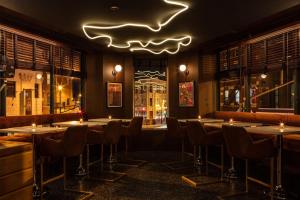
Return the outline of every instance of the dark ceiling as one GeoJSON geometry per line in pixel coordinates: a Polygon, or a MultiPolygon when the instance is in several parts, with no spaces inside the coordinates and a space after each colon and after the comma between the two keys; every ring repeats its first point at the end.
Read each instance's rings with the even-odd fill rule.
{"type": "MultiPolygon", "coordinates": [[[[33,19],[43,26],[60,33],[75,35],[84,38],[86,38],[82,31],[81,26],[86,23],[94,24],[111,25],[128,22],[148,24],[154,26],[156,25],[158,20],[165,19],[182,7],[167,4],[162,0],[92,0],[82,1],[72,0],[50,0],[46,1],[36,0],[0,0],[0,5],[4,7],[22,14],[33,19]],[[118,11],[111,11],[110,7],[116,5],[120,8],[118,11]]],[[[107,31],[107,34],[111,34],[117,42],[121,43],[126,40],[135,38],[147,40],[157,38],[162,39],[168,37],[176,37],[189,34],[194,38],[190,47],[183,47],[183,49],[187,49],[191,47],[195,47],[206,42],[227,34],[234,33],[247,28],[247,26],[262,19],[300,4],[300,0],[193,0],[182,0],[181,2],[189,4],[190,8],[182,14],[178,16],[158,33],[154,33],[148,30],[135,28],[126,28],[116,31],[107,31]]],[[[97,39],[96,41],[99,45],[107,43],[107,39],[97,39]]]]}

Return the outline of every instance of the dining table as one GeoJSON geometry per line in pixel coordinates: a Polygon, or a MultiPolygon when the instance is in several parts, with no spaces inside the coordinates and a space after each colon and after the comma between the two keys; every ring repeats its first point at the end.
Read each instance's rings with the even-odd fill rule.
{"type": "Polygon", "coordinates": [[[110,121],[120,121],[125,122],[129,122],[133,119],[125,118],[127,119],[115,118],[95,118],[93,119],[88,119],[89,122],[97,122],[108,123],[110,121]]]}
{"type": "Polygon", "coordinates": [[[287,126],[281,125],[275,125],[271,126],[265,126],[249,127],[245,127],[245,130],[249,133],[263,134],[276,137],[277,147],[278,147],[277,162],[277,184],[276,184],[274,196],[278,199],[286,199],[286,197],[284,189],[282,183],[282,158],[283,142],[283,138],[285,135],[294,134],[300,134],[300,127],[287,126]]]}
{"type": "Polygon", "coordinates": [[[222,119],[206,118],[200,118],[202,119],[196,118],[191,118],[189,119],[178,119],[179,122],[184,123],[188,121],[195,122],[193,121],[198,121],[202,123],[221,123],[225,121],[222,119]]]}
{"type": "Polygon", "coordinates": [[[64,127],[59,127],[39,126],[33,125],[33,126],[13,127],[12,128],[0,129],[0,133],[3,133],[9,135],[13,135],[18,133],[27,134],[31,134],[32,138],[33,154],[33,198],[40,198],[41,196],[40,188],[37,182],[37,172],[36,168],[37,158],[37,137],[42,136],[49,135],[57,133],[63,132],[67,129],[64,127]]]}
{"type": "Polygon", "coordinates": [[[66,121],[64,122],[58,122],[52,123],[52,126],[65,127],[76,126],[80,126],[85,125],[89,127],[100,126],[101,126],[107,125],[107,122],[103,122],[89,121],[66,121]]]}

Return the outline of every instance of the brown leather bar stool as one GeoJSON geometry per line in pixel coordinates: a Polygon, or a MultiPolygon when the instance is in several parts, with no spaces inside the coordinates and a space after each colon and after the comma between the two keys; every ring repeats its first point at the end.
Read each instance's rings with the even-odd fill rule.
{"type": "Polygon", "coordinates": [[[233,157],[245,160],[245,191],[233,194],[218,196],[218,199],[223,199],[229,197],[237,196],[247,194],[249,190],[248,182],[249,180],[264,186],[270,188],[270,193],[271,199],[273,199],[274,175],[274,160],[276,156],[276,149],[274,144],[272,138],[263,139],[256,141],[254,141],[244,128],[233,126],[227,125],[223,127],[223,134],[227,149],[229,155],[233,157]],[[270,183],[266,183],[253,177],[248,176],[248,160],[262,160],[264,159],[270,159],[270,183]]]}
{"type": "MultiPolygon", "coordinates": [[[[121,133],[121,126],[122,122],[120,121],[110,121],[107,125],[103,127],[103,130],[99,129],[98,130],[94,128],[90,129],[90,133],[88,135],[88,144],[100,144],[101,148],[101,174],[96,174],[93,177],[90,173],[89,175],[90,179],[100,180],[110,182],[114,182],[120,179],[126,175],[126,173],[117,172],[113,170],[113,166],[112,164],[117,162],[117,160],[112,157],[116,157],[117,147],[117,145],[120,139],[121,133]],[[103,170],[103,157],[104,145],[109,145],[110,149],[110,152],[108,160],[109,166],[109,170],[103,170]],[[115,144],[115,152],[113,152],[114,148],[113,147],[115,144]]],[[[90,164],[88,158],[87,163],[88,168],[89,168],[90,164]]],[[[87,150],[88,154],[87,156],[89,159],[89,150],[87,150]]]]}
{"type": "Polygon", "coordinates": [[[128,139],[131,138],[139,136],[141,133],[142,126],[143,122],[143,117],[134,117],[130,122],[128,126],[122,126],[122,133],[125,137],[125,159],[120,159],[122,160],[118,161],[119,164],[126,165],[134,167],[138,167],[146,163],[146,161],[142,160],[138,160],[128,159],[128,139]]]}
{"type": "Polygon", "coordinates": [[[168,141],[168,139],[173,139],[180,140],[181,142],[181,161],[174,161],[166,163],[163,164],[172,170],[177,170],[186,168],[191,166],[189,166],[185,165],[184,158],[185,150],[184,141],[185,143],[186,130],[186,126],[180,125],[180,124],[176,118],[172,117],[168,117],[167,119],[166,117],[167,127],[167,133],[166,137],[168,141]]]}
{"type": "Polygon", "coordinates": [[[73,126],[68,128],[64,134],[62,139],[56,140],[46,137],[41,139],[40,143],[41,167],[40,183],[41,185],[41,193],[43,193],[43,187],[47,184],[57,180],[64,177],[64,190],[74,193],[84,194],[85,196],[80,199],[88,199],[93,196],[93,192],[81,191],[67,189],[66,184],[66,158],[71,157],[79,156],[84,150],[86,143],[88,128],[87,126],[73,126]],[[43,169],[44,161],[43,163],[45,157],[63,157],[63,174],[57,176],[48,180],[44,181],[44,174],[43,169]]]}
{"type": "MultiPolygon", "coordinates": [[[[196,188],[201,185],[205,185],[218,183],[223,181],[224,163],[224,142],[222,132],[222,130],[215,130],[207,132],[203,125],[200,122],[196,121],[190,122],[192,121],[188,121],[187,124],[187,134],[190,142],[193,146],[194,152],[194,166],[198,168],[199,173],[195,175],[182,176],[182,181],[186,183],[195,188],[196,188]],[[200,176],[201,178],[201,166],[198,160],[198,163],[197,160],[197,147],[201,148],[201,145],[205,145],[206,149],[205,163],[206,167],[206,175],[208,175],[208,166],[209,164],[218,168],[222,171],[221,172],[220,180],[209,182],[202,183],[195,180],[195,178],[200,176]],[[208,146],[220,146],[221,150],[221,160],[220,164],[215,163],[208,160],[208,146]]],[[[201,151],[198,152],[201,153],[201,151]]]]}

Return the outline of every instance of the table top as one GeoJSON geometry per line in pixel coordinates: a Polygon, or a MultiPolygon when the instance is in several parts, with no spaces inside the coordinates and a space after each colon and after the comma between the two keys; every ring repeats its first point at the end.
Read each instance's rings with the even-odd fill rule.
{"type": "Polygon", "coordinates": [[[87,121],[92,122],[97,122],[108,123],[110,121],[116,121],[121,120],[123,122],[129,122],[133,119],[119,119],[111,118],[113,119],[105,118],[99,118],[95,119],[90,119],[87,121]]]}
{"type": "Polygon", "coordinates": [[[222,128],[223,125],[228,125],[240,127],[256,127],[264,125],[262,123],[258,123],[244,122],[235,121],[232,123],[227,122],[217,123],[204,123],[205,127],[206,126],[217,128],[222,128]]]}
{"type": "Polygon", "coordinates": [[[288,126],[283,127],[285,128],[281,128],[281,127],[277,125],[275,126],[265,126],[251,127],[247,127],[245,128],[247,132],[252,133],[259,133],[273,135],[281,135],[296,134],[300,134],[300,127],[288,126]]]}
{"type": "Polygon", "coordinates": [[[177,120],[180,122],[193,121],[198,121],[202,123],[217,123],[224,122],[224,120],[222,119],[204,118],[199,119],[197,118],[194,118],[190,119],[181,119],[177,120]]]}
{"type": "Polygon", "coordinates": [[[67,129],[63,127],[48,127],[38,126],[34,128],[31,126],[24,126],[22,127],[15,127],[3,129],[0,129],[0,132],[3,133],[20,133],[37,134],[42,134],[58,132],[64,131],[67,129]]]}
{"type": "Polygon", "coordinates": [[[86,125],[90,127],[97,126],[103,126],[107,124],[108,123],[102,122],[97,122],[89,121],[85,121],[80,123],[80,121],[66,121],[64,122],[59,122],[51,124],[54,126],[64,127],[77,126],[86,125]]]}
{"type": "Polygon", "coordinates": [[[143,125],[142,127],[142,131],[155,130],[167,130],[167,125],[165,124],[157,124],[153,125],[143,125]]]}

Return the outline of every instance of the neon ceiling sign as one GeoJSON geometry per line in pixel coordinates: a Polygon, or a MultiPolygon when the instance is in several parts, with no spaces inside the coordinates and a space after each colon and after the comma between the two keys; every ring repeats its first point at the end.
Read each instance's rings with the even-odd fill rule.
{"type": "Polygon", "coordinates": [[[105,34],[97,34],[94,36],[92,36],[87,33],[87,29],[98,30],[108,30],[119,29],[129,27],[145,28],[153,32],[158,32],[164,27],[170,23],[175,17],[186,11],[190,7],[186,4],[175,1],[167,0],[163,0],[165,3],[182,7],[183,8],[176,12],[170,17],[162,22],[158,22],[156,28],[150,26],[145,24],[128,23],[117,25],[107,26],[103,26],[89,25],[87,24],[82,26],[82,29],[87,38],[92,40],[102,38],[108,39],[108,47],[121,48],[121,49],[128,48],[131,52],[138,51],[147,51],[153,54],[159,54],[163,53],[176,54],[180,50],[181,46],[187,46],[191,43],[192,39],[191,35],[187,35],[179,37],[172,37],[161,40],[151,40],[144,42],[141,40],[129,40],[124,43],[126,44],[115,44],[112,36],[105,34]],[[176,43],[176,48],[164,48],[157,50],[158,47],[170,41],[176,43]],[[154,49],[150,48],[151,45],[157,47],[154,49]]]}

